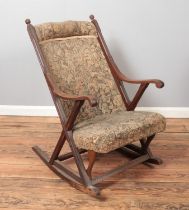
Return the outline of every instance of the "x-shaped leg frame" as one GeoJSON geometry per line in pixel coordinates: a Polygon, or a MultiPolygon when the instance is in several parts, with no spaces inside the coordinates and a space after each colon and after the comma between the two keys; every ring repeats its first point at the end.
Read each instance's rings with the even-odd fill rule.
{"type": "MultiPolygon", "coordinates": [[[[153,156],[149,146],[155,135],[150,136],[146,139],[140,139],[141,147],[137,146],[133,144],[129,144],[122,148],[117,150],[127,156],[132,156],[133,160],[126,162],[119,166],[109,171],[102,175],[96,177],[92,177],[92,170],[96,157],[96,152],[92,151],[88,151],[88,157],[89,161],[88,167],[86,170],[82,159],[81,154],[87,151],[83,149],[78,149],[75,144],[72,131],[75,121],[85,100],[88,100],[91,106],[96,106],[96,101],[88,96],[81,96],[77,97],[64,94],[58,90],[53,85],[52,90],[52,94],[55,104],[57,110],[60,118],[63,130],[62,131],[59,139],[50,158],[47,153],[43,151],[37,146],[33,147],[33,149],[48,167],[58,175],[62,178],[67,180],[71,185],[80,190],[96,196],[100,194],[100,189],[94,185],[98,183],[111,176],[121,172],[132,167],[141,163],[161,164],[163,162],[161,160],[153,156]],[[61,98],[64,100],[74,100],[74,105],[68,117],[65,116],[62,104],[61,98]],[[78,170],[78,174],[62,162],[70,158],[74,158],[78,170]],[[66,141],[68,142],[71,152],[66,154],[60,155],[60,153],[66,141]]],[[[136,106],[146,88],[148,87],[149,83],[142,83],[139,88],[135,96],[131,102],[124,88],[123,83],[120,83],[120,92],[124,95],[125,101],[125,105],[128,111],[132,111],[136,106]]],[[[45,75],[48,82],[49,82],[49,86],[52,86],[52,82],[48,76],[49,75],[45,75]]]]}
{"type": "Polygon", "coordinates": [[[163,163],[163,162],[159,157],[155,157],[152,152],[149,146],[150,146],[151,141],[154,139],[155,135],[155,134],[145,139],[141,139],[140,142],[141,146],[138,146],[134,144],[128,144],[123,147],[119,149],[117,149],[119,152],[128,157],[135,158],[142,156],[140,155],[144,155],[147,154],[149,158],[143,163],[147,163],[159,165],[163,163]]]}
{"type": "Polygon", "coordinates": [[[98,183],[109,177],[121,172],[141,163],[146,162],[154,164],[160,164],[161,160],[154,157],[151,152],[149,146],[155,135],[148,137],[145,141],[144,139],[140,140],[141,144],[141,147],[137,146],[133,144],[129,144],[122,148],[117,150],[127,156],[132,154],[133,160],[126,162],[119,166],[109,171],[102,175],[93,178],[91,174],[93,165],[95,161],[96,155],[95,151],[88,151],[89,159],[89,165],[87,169],[85,167],[82,160],[81,153],[87,152],[86,150],[77,148],[74,142],[72,130],[75,120],[84,101],[80,101],[76,101],[67,121],[63,126],[62,132],[56,146],[50,158],[47,153],[43,151],[37,146],[33,147],[33,149],[46,165],[59,176],[63,179],[66,179],[71,185],[80,190],[96,196],[100,194],[100,189],[94,185],[98,183]],[[74,158],[78,170],[78,174],[62,162],[70,158],[74,158]],[[64,144],[67,141],[70,147],[71,152],[63,155],[59,155],[64,144]]]}
{"type": "Polygon", "coordinates": [[[84,150],[79,150],[76,146],[74,142],[72,130],[75,120],[80,110],[80,109],[84,102],[84,100],[80,100],[76,101],[66,123],[65,123],[61,106],[61,102],[59,99],[55,99],[57,100],[56,106],[60,116],[62,117],[61,120],[63,129],[61,133],[60,137],[54,150],[50,158],[46,152],[42,151],[38,146],[33,147],[33,149],[37,154],[49,168],[62,178],[67,180],[70,184],[76,188],[94,195],[98,195],[100,192],[98,188],[94,186],[93,185],[90,176],[88,175],[82,160],[80,153],[82,153],[86,151],[84,150]],[[71,158],[74,157],[75,162],[78,169],[79,174],[75,173],[72,169],[67,167],[66,165],[62,163],[62,161],[71,158]],[[64,155],[59,156],[60,152],[66,141],[66,139],[70,147],[71,151],[71,152],[64,155]]]}

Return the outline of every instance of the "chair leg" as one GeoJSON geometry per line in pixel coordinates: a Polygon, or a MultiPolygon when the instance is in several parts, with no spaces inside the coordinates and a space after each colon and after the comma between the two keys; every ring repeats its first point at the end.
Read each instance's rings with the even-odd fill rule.
{"type": "Polygon", "coordinates": [[[91,179],[92,175],[91,172],[92,174],[92,169],[96,159],[96,152],[92,151],[93,150],[88,150],[88,160],[89,162],[87,170],[86,170],[89,177],[90,177],[91,179]]]}
{"type": "Polygon", "coordinates": [[[60,161],[59,160],[55,160],[51,165],[49,161],[50,159],[50,158],[46,152],[42,150],[37,146],[32,147],[32,148],[34,151],[49,168],[56,174],[63,179],[67,181],[72,186],[81,191],[89,194],[96,197],[100,195],[100,189],[97,187],[91,184],[90,184],[86,186],[83,182],[82,178],[76,173],[72,170],[71,172],[69,168],[60,161]]]}
{"type": "Polygon", "coordinates": [[[54,164],[52,163],[57,159],[60,152],[66,140],[64,130],[62,130],[61,136],[60,136],[57,144],[53,152],[49,161],[50,164],[54,164]]]}
{"type": "Polygon", "coordinates": [[[151,151],[151,148],[150,150],[149,146],[151,142],[155,136],[155,135],[148,137],[145,141],[145,139],[140,140],[142,152],[145,154],[148,154],[149,156],[149,158],[146,162],[153,164],[159,165],[163,163],[162,159],[158,158],[160,157],[155,157],[151,151]]]}
{"type": "Polygon", "coordinates": [[[163,162],[159,157],[155,157],[151,151],[149,146],[150,146],[151,141],[154,139],[155,135],[153,135],[148,137],[145,139],[140,139],[141,147],[138,146],[133,144],[129,144],[125,146],[122,148],[117,149],[117,151],[124,155],[128,157],[135,158],[139,157],[139,156],[147,154],[149,158],[143,163],[149,163],[159,165],[163,163],[163,162]]]}
{"type": "Polygon", "coordinates": [[[146,162],[157,165],[159,165],[163,164],[163,160],[161,158],[157,157],[154,157],[153,155],[153,157],[147,160],[146,162]]]}

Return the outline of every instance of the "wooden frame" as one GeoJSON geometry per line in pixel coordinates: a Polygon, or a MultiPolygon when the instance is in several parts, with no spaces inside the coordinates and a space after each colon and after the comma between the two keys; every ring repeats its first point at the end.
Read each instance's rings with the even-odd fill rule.
{"type": "MultiPolygon", "coordinates": [[[[81,154],[87,151],[82,149],[78,149],[75,144],[72,131],[74,123],[81,108],[86,99],[92,107],[97,106],[97,100],[92,96],[79,96],[66,94],[56,88],[48,74],[48,67],[41,51],[35,29],[28,18],[26,21],[27,29],[35,50],[42,69],[45,77],[62,125],[62,131],[59,139],[50,158],[45,151],[43,151],[37,146],[33,147],[33,149],[49,168],[62,178],[67,180],[70,184],[76,188],[96,196],[100,194],[100,189],[95,185],[108,177],[121,172],[134,166],[140,163],[144,163],[161,164],[162,162],[160,158],[155,158],[150,150],[149,146],[155,135],[150,136],[146,139],[140,139],[141,146],[140,147],[133,144],[128,144],[116,151],[120,152],[126,156],[130,155],[133,159],[129,163],[125,163],[110,171],[98,177],[92,177],[92,170],[96,156],[96,152],[92,151],[88,151],[89,163],[87,170],[84,165],[81,154]],[[60,99],[74,101],[74,105],[68,117],[66,117],[60,99]],[[73,157],[77,166],[78,173],[76,173],[65,165],[63,161],[73,157]],[[68,143],[72,152],[62,155],[60,155],[61,150],[67,140],[68,143]]],[[[157,88],[161,88],[165,85],[162,81],[153,79],[149,80],[133,80],[129,79],[119,70],[112,57],[109,51],[104,39],[97,21],[92,14],[90,18],[97,31],[97,38],[99,42],[109,66],[124,103],[127,111],[134,110],[148,85],[152,83],[156,85],[157,88]],[[140,84],[138,91],[132,100],[130,100],[124,87],[123,82],[135,84],[140,84]]]]}

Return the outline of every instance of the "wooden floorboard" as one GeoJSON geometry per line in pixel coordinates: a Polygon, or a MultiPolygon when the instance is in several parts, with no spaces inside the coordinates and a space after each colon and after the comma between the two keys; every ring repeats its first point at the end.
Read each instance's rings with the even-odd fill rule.
{"type": "MultiPolygon", "coordinates": [[[[57,141],[61,130],[59,119],[55,117],[18,117],[0,116],[0,210],[27,210],[32,209],[40,210],[81,209],[86,210],[91,209],[95,210],[99,209],[146,210],[189,210],[189,119],[167,119],[167,128],[165,132],[158,135],[152,144],[152,150],[154,154],[161,157],[164,161],[164,165],[150,167],[142,164],[134,168],[117,175],[109,178],[98,185],[102,190],[102,198],[98,199],[83,193],[71,187],[66,181],[62,180],[49,170],[41,161],[31,149],[32,145],[39,145],[45,149],[50,153],[57,141]]],[[[105,155],[98,155],[94,170],[94,175],[98,175],[103,172],[124,161],[123,156],[115,152],[105,155]]],[[[74,169],[76,168],[71,159],[66,163],[74,169]]],[[[88,159],[84,153],[83,158],[86,164],[88,159]]]]}

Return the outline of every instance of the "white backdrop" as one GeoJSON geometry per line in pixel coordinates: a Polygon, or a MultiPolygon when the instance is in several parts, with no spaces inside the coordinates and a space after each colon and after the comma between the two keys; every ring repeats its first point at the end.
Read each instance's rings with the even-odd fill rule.
{"type": "MultiPolygon", "coordinates": [[[[62,21],[70,19],[75,20],[88,20],[89,14],[94,14],[99,22],[108,45],[115,60],[122,71],[130,77],[135,79],[160,78],[165,82],[165,88],[161,89],[156,89],[153,85],[149,87],[142,100],[140,106],[173,107],[189,107],[189,101],[188,93],[189,89],[189,22],[189,0],[97,0],[93,1],[85,0],[58,0],[54,1],[50,0],[1,0],[0,11],[0,94],[0,105],[53,105],[32,46],[26,31],[25,19],[30,18],[34,24],[51,21],[62,21]]],[[[134,92],[134,87],[128,87],[130,95],[134,92]]]]}

